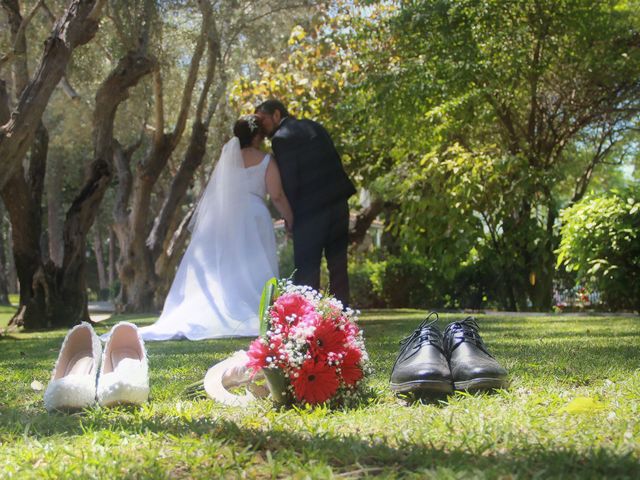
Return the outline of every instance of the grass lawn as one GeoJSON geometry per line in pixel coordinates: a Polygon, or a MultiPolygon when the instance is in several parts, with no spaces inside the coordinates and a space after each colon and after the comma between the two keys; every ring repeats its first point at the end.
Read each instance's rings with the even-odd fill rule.
{"type": "MultiPolygon", "coordinates": [[[[151,402],[141,408],[90,409],[74,415],[48,414],[43,410],[42,391],[34,391],[30,385],[35,379],[46,385],[66,330],[16,335],[0,338],[0,478],[94,478],[354,478],[372,476],[391,478],[548,477],[640,478],[640,318],[567,317],[478,317],[483,336],[493,354],[511,371],[512,385],[508,391],[479,395],[457,394],[437,402],[410,404],[394,397],[388,388],[388,376],[397,351],[398,341],[413,330],[424,316],[424,311],[366,311],[361,320],[375,373],[369,381],[376,395],[356,409],[332,411],[321,408],[306,410],[277,410],[265,399],[246,409],[219,406],[208,400],[188,400],[182,393],[185,386],[202,378],[209,366],[248,344],[246,340],[148,343],[152,381],[151,402]]],[[[127,317],[138,324],[151,323],[154,317],[127,317]]],[[[462,315],[441,315],[442,326],[462,315]]],[[[0,310],[0,325],[4,324],[11,310],[0,310]]],[[[98,328],[98,333],[105,332],[115,319],[98,328]]]]}

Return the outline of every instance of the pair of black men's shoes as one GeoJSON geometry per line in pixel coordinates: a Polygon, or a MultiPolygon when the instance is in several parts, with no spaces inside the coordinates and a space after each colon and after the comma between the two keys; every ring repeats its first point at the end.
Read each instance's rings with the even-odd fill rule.
{"type": "Polygon", "coordinates": [[[397,393],[412,393],[418,395],[433,395],[451,393],[454,389],[472,391],[506,388],[508,384],[508,373],[488,352],[478,332],[478,326],[474,317],[467,317],[464,321],[450,323],[442,334],[435,324],[438,317],[436,313],[431,313],[412,334],[401,342],[401,349],[391,373],[391,389],[397,393]]]}

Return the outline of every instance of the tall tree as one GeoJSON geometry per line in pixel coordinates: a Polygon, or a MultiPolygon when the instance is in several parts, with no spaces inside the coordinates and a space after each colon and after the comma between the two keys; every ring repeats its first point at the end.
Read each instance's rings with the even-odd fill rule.
{"type": "Polygon", "coordinates": [[[369,109],[383,116],[385,133],[393,138],[396,164],[387,180],[387,191],[395,189],[403,200],[403,213],[397,219],[432,256],[456,257],[482,244],[494,262],[510,308],[549,308],[552,297],[558,213],[564,203],[580,200],[595,172],[637,118],[640,106],[640,29],[637,13],[628,2],[610,1],[595,2],[538,0],[530,2],[497,2],[482,0],[401,2],[379,29],[364,34],[387,46],[384,51],[363,52],[368,79],[364,88],[374,92],[369,109]]]}
{"type": "Polygon", "coordinates": [[[141,35],[138,49],[127,53],[101,85],[96,94],[93,124],[94,130],[94,159],[88,166],[83,186],[73,200],[67,212],[63,230],[64,247],[61,265],[45,259],[47,255],[42,251],[40,242],[42,223],[42,197],[46,167],[47,133],[37,135],[32,147],[28,168],[23,172],[18,171],[1,192],[10,214],[13,231],[14,255],[20,283],[20,308],[12,322],[30,328],[34,328],[73,324],[88,319],[85,273],[86,236],[95,218],[98,208],[111,179],[113,151],[113,127],[118,106],[127,98],[129,89],[136,85],[141,78],[151,72],[155,65],[155,59],[145,56],[146,35],[141,35]]]}
{"type": "MultiPolygon", "coordinates": [[[[150,147],[137,163],[133,153],[124,149],[116,150],[116,165],[118,170],[119,186],[114,213],[114,229],[118,238],[120,255],[118,270],[121,288],[117,306],[123,311],[148,311],[160,307],[165,290],[166,278],[172,278],[176,264],[188,235],[184,204],[196,172],[204,159],[210,126],[226,91],[229,74],[251,59],[252,51],[259,45],[263,47],[276,18],[283,19],[293,10],[308,6],[310,2],[303,0],[281,0],[257,1],[250,0],[242,2],[221,2],[214,10],[208,1],[197,1],[201,21],[194,41],[175,116],[165,108],[168,88],[164,86],[166,70],[162,68],[154,72],[153,91],[153,126],[150,133],[144,135],[143,142],[150,147]],[[168,184],[162,189],[161,181],[171,168],[173,174],[168,184]],[[189,120],[191,124],[190,135],[185,138],[185,131],[189,120]],[[180,158],[176,165],[171,161],[174,156],[180,158]]],[[[229,134],[219,134],[219,141],[229,134]]]]}

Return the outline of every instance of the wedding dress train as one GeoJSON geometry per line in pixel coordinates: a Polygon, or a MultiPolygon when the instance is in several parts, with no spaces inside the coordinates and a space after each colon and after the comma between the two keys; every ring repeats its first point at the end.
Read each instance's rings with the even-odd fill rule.
{"type": "Polygon", "coordinates": [[[257,336],[259,332],[258,310],[263,285],[269,279],[278,275],[275,235],[271,216],[265,202],[266,192],[265,174],[271,156],[267,154],[259,164],[245,169],[238,140],[235,136],[224,148],[219,162],[197,208],[192,225],[193,231],[191,241],[181,261],[160,317],[154,324],[140,329],[143,340],[165,340],[183,338],[194,340],[242,336],[257,336]]]}

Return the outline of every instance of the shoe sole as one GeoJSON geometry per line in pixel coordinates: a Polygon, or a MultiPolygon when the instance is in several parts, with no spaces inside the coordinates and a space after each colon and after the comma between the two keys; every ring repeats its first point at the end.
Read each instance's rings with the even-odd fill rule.
{"type": "Polygon", "coordinates": [[[119,388],[106,395],[98,395],[98,404],[103,407],[111,407],[120,405],[127,406],[141,405],[147,402],[149,397],[149,387],[138,387],[128,386],[128,388],[124,388],[121,384],[119,388]]]}
{"type": "Polygon", "coordinates": [[[147,402],[145,402],[141,403],[129,401],[119,401],[115,400],[117,401],[104,402],[99,404],[101,407],[108,408],[116,407],[120,406],[125,407],[137,407],[142,405],[147,402]]]}
{"type": "Polygon", "coordinates": [[[407,382],[398,384],[390,383],[390,389],[396,393],[404,393],[427,394],[431,393],[434,394],[453,393],[453,385],[449,382],[433,380],[421,380],[419,381],[407,382]]]}
{"type": "Polygon", "coordinates": [[[464,391],[472,391],[491,390],[507,388],[509,383],[508,380],[497,378],[476,378],[464,381],[454,382],[453,387],[455,390],[464,391]]]}

